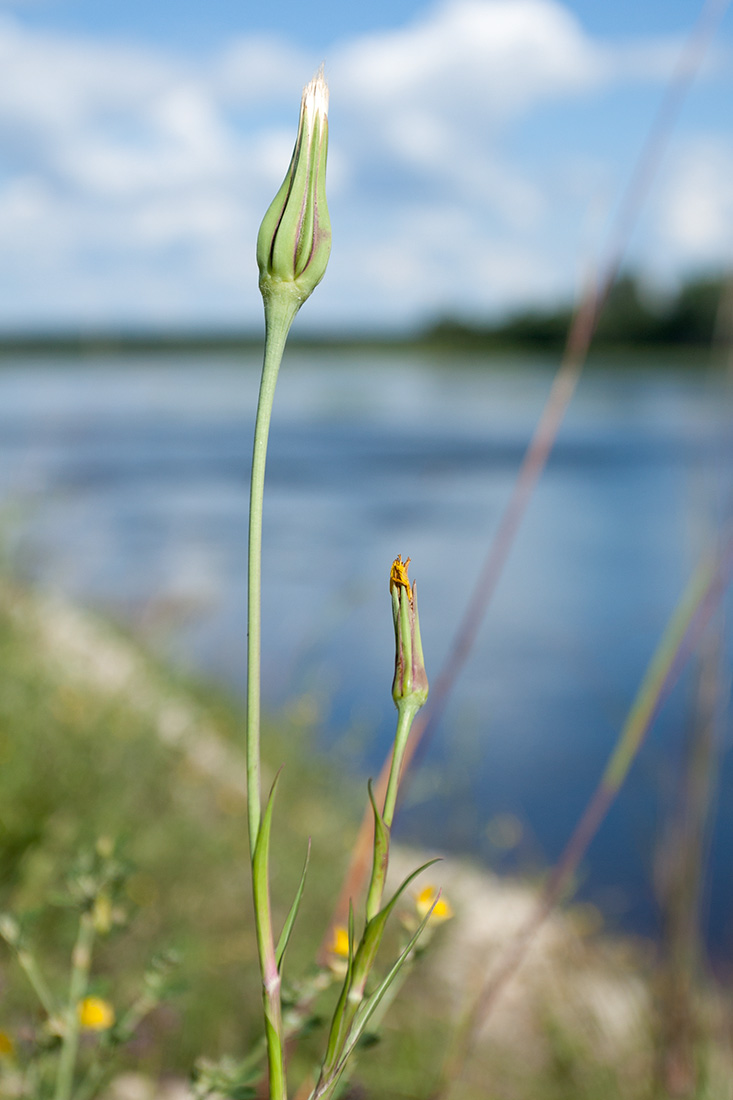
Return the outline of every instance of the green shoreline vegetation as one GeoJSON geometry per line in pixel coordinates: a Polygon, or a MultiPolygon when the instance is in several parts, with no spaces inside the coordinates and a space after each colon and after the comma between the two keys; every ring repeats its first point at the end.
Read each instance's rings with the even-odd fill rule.
{"type": "MultiPolygon", "coordinates": [[[[716,338],[725,336],[725,301],[730,283],[721,275],[704,275],[687,283],[675,294],[664,300],[652,297],[638,277],[626,274],[614,286],[599,322],[593,345],[595,350],[615,352],[650,352],[710,349],[716,338]]],[[[468,320],[447,316],[407,335],[355,332],[351,334],[292,334],[290,349],[402,351],[477,353],[511,350],[553,352],[563,347],[572,317],[572,306],[561,306],[554,309],[520,311],[501,321],[468,320]]],[[[0,358],[41,355],[92,358],[125,354],[216,353],[261,352],[262,333],[222,329],[160,330],[90,328],[0,332],[0,358]]]]}
{"type": "MultiPolygon", "coordinates": [[[[60,600],[4,580],[0,582],[0,862],[0,910],[17,916],[38,956],[48,985],[61,993],[66,985],[75,916],[61,899],[63,883],[77,853],[90,850],[101,836],[113,839],[131,868],[119,906],[123,928],[97,941],[91,990],[113,1002],[117,1011],[132,1000],[155,953],[174,949],[182,962],[172,977],[179,993],[145,1019],[124,1061],[153,1074],[190,1071],[197,1057],[246,1050],[260,1034],[257,1005],[242,1003],[258,977],[247,899],[245,771],[241,748],[242,708],[234,699],[164,668],[115,627],[60,600]]],[[[345,864],[349,830],[348,780],[332,783],[328,767],[308,751],[310,740],[302,710],[266,726],[272,759],[287,752],[291,763],[282,776],[283,802],[290,810],[277,830],[283,853],[274,892],[280,914],[292,878],[300,874],[306,825],[320,851],[311,868],[312,887],[304,901],[303,936],[292,952],[303,966],[315,954],[317,929],[326,923],[333,868],[345,864]]],[[[17,963],[0,939],[0,981],[3,991],[0,1031],[18,1048],[28,1044],[38,1016],[34,997],[17,963]]],[[[0,1095],[5,1096],[3,1066],[0,1056],[0,1095]]]]}

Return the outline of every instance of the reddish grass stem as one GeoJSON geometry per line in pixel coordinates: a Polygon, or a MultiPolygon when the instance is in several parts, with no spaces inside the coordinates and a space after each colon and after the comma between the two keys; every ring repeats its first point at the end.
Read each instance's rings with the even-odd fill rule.
{"type": "Polygon", "coordinates": [[[668,625],[645,675],[620,735],[599,782],[556,865],[545,882],[534,911],[473,1003],[453,1044],[449,1061],[442,1074],[442,1084],[431,1100],[445,1097],[459,1077],[474,1048],[479,1035],[508,981],[515,974],[534,938],[555,906],[568,889],[580,863],[621,787],[636,756],[664,701],[675,684],[727,589],[733,570],[733,538],[731,534],[719,556],[711,561],[708,556],[700,562],[668,625]]]}
{"type": "MultiPolygon", "coordinates": [[[[600,315],[617,276],[631,233],[669,140],[671,130],[712,39],[729,4],[729,0],[706,0],[695,26],[683,48],[620,203],[598,279],[589,285],[575,312],[560,365],[497,530],[467,604],[447,658],[432,686],[429,702],[414,723],[403,763],[403,790],[418,745],[425,744],[441,720],[450,695],[472,649],[530,501],[550,453],[580,377],[600,315]]],[[[370,810],[365,811],[347,872],[329,925],[318,952],[319,963],[324,964],[335,926],[345,923],[350,899],[356,898],[363,888],[369,870],[373,836],[370,810]]],[[[375,798],[383,800],[391,764],[391,754],[384,763],[375,787],[375,798]]]]}

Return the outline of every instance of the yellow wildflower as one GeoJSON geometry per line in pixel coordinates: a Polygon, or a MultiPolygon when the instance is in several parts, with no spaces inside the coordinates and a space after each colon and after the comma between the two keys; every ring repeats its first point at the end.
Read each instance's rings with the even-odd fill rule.
{"type": "Polygon", "coordinates": [[[328,967],[336,977],[341,977],[346,974],[348,968],[349,950],[349,935],[345,926],[337,925],[331,929],[331,937],[328,950],[329,950],[328,967]]]}
{"type": "Polygon", "coordinates": [[[416,899],[416,908],[422,920],[434,905],[430,918],[430,922],[441,922],[451,919],[454,915],[451,905],[444,896],[438,896],[438,890],[433,885],[428,885],[421,890],[416,899]]]}
{"type": "Polygon", "coordinates": [[[107,1030],[113,1026],[115,1021],[115,1012],[111,1004],[101,998],[90,996],[78,1003],[77,1010],[80,1024],[83,1029],[98,1031],[107,1030]]]}
{"type": "Polygon", "coordinates": [[[341,958],[348,959],[349,953],[349,937],[347,929],[343,926],[335,926],[332,931],[332,936],[329,950],[332,954],[341,958]]]}
{"type": "Polygon", "coordinates": [[[13,1041],[7,1033],[0,1031],[0,1059],[5,1058],[11,1058],[15,1052],[15,1046],[13,1041]]]}

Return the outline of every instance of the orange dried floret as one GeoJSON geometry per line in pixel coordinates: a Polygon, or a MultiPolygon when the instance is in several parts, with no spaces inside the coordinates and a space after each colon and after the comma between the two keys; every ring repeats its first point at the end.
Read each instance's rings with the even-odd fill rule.
{"type": "Polygon", "coordinates": [[[401,586],[406,588],[410,598],[412,598],[412,592],[407,570],[411,560],[410,556],[403,562],[399,554],[392,564],[390,575],[390,592],[395,587],[401,586]]]}

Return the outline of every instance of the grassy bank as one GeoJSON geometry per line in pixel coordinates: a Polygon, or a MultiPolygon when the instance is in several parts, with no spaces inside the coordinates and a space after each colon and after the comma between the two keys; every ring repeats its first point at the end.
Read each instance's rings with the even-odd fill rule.
{"type": "MultiPolygon", "coordinates": [[[[187,1071],[200,1053],[242,1052],[254,1038],[259,1014],[250,1002],[258,981],[248,898],[244,769],[241,754],[241,714],[233,703],[173,677],[108,626],[63,603],[5,584],[0,589],[0,868],[0,909],[29,914],[29,931],[54,982],[67,972],[72,930],[71,917],[63,907],[44,904],[55,895],[77,852],[93,845],[100,836],[116,838],[134,869],[127,885],[128,928],[102,948],[97,967],[101,991],[123,1004],[129,1000],[144,968],[156,950],[174,948],[180,956],[179,994],[145,1024],[134,1056],[152,1071],[187,1071]]],[[[267,732],[273,759],[290,759],[283,778],[282,805],[287,806],[276,836],[282,880],[275,884],[286,896],[297,882],[309,833],[317,849],[300,937],[292,950],[304,961],[312,956],[332,875],[345,859],[350,827],[347,799],[339,808],[340,829],[331,828],[339,798],[309,755],[302,728],[281,726],[267,732]]],[[[23,979],[1,954],[4,992],[0,1029],[12,1033],[35,1007],[23,979]]]]}

